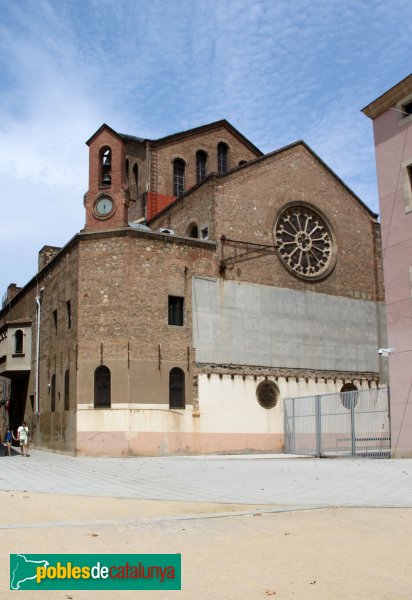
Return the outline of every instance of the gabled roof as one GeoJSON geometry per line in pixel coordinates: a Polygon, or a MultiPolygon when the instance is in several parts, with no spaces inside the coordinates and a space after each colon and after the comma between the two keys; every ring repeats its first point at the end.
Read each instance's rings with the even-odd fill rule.
{"type": "Polygon", "coordinates": [[[263,152],[259,149],[233,126],[225,119],[217,121],[184,131],[175,133],[155,140],[143,138],[126,134],[121,134],[116,132],[106,124],[103,124],[91,137],[86,143],[88,146],[92,142],[94,138],[106,129],[120,139],[127,141],[142,143],[148,142],[153,146],[158,146],[182,139],[221,127],[225,128],[235,136],[258,156],[263,156],[263,152]]]}
{"type": "Polygon", "coordinates": [[[343,186],[354,198],[373,218],[377,219],[379,215],[371,210],[335,172],[302,140],[298,140],[294,142],[269,153],[248,162],[242,165],[237,166],[224,173],[211,172],[202,182],[194,186],[184,194],[178,198],[161,211],[154,216],[149,222],[153,221],[161,215],[165,214],[168,210],[184,198],[188,196],[211,179],[214,178],[223,178],[228,177],[239,171],[250,167],[298,146],[301,145],[337,180],[339,184],[343,186]]]}
{"type": "Polygon", "coordinates": [[[122,140],[122,136],[114,130],[111,127],[104,123],[99,128],[86,142],[87,145],[90,145],[93,140],[104,130],[108,131],[116,137],[122,140]]]}
{"type": "Polygon", "coordinates": [[[169,135],[155,140],[151,140],[151,143],[156,146],[168,143],[172,141],[178,140],[205,132],[214,129],[221,127],[225,128],[238,138],[254,152],[259,156],[263,156],[263,152],[259,149],[233,126],[225,119],[217,121],[184,131],[169,135]]]}
{"type": "Polygon", "coordinates": [[[412,92],[412,73],[398,83],[365,107],[361,111],[367,116],[372,119],[374,119],[384,112],[398,103],[406,96],[410,95],[412,92]]]}

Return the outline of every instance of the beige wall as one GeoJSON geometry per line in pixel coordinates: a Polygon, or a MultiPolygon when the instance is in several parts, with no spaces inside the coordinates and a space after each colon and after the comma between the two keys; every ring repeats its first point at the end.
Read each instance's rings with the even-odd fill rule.
{"type": "MultiPolygon", "coordinates": [[[[78,424],[77,445],[79,454],[130,455],[146,455],[189,454],[223,452],[248,452],[252,451],[283,452],[283,398],[339,392],[345,380],[327,380],[301,379],[278,377],[276,381],[280,394],[277,405],[269,410],[261,407],[257,401],[256,388],[265,377],[208,375],[204,373],[199,375],[198,387],[199,399],[198,407],[187,406],[185,410],[169,410],[168,403],[142,404],[136,409],[134,404],[118,403],[111,409],[94,410],[88,405],[79,405],[77,420],[78,424]]],[[[368,389],[368,383],[354,380],[359,389],[368,389]]]]}

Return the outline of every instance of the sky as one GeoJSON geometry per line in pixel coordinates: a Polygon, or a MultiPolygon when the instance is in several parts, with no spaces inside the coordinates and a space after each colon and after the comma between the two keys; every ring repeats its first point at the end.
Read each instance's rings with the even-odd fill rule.
{"type": "Polygon", "coordinates": [[[45,245],[64,246],[85,224],[83,196],[88,186],[88,153],[85,141],[105,122],[118,132],[153,139],[225,118],[265,153],[303,138],[367,205],[378,212],[372,122],[359,111],[411,72],[412,4],[409,0],[210,0],[0,0],[0,295],[11,282],[23,287],[36,273],[38,251],[45,245]]]}

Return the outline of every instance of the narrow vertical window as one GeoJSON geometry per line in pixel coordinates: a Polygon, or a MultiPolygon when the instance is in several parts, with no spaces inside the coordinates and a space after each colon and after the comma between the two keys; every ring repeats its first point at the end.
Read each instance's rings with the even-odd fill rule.
{"type": "Polygon", "coordinates": [[[218,170],[219,173],[223,173],[227,172],[228,168],[228,146],[224,143],[222,142],[218,144],[217,148],[218,170]]]}
{"type": "Polygon", "coordinates": [[[100,184],[103,186],[111,186],[111,149],[106,147],[101,150],[100,155],[101,159],[100,160],[100,184]]]}
{"type": "Polygon", "coordinates": [[[67,328],[70,329],[71,329],[72,318],[71,317],[71,302],[69,299],[66,303],[67,324],[67,328]]]}
{"type": "Polygon", "coordinates": [[[56,376],[57,375],[53,374],[51,380],[51,412],[55,412],[56,406],[56,376]]]}
{"type": "Polygon", "coordinates": [[[18,329],[15,333],[14,346],[14,353],[17,354],[23,354],[23,331],[18,329]]]}
{"type": "Polygon", "coordinates": [[[183,195],[184,191],[185,183],[185,166],[184,162],[180,159],[176,159],[173,164],[173,195],[177,198],[183,195]]]}
{"type": "Polygon", "coordinates": [[[128,186],[129,183],[129,163],[128,159],[126,159],[125,164],[125,181],[128,186]]]}
{"type": "Polygon", "coordinates": [[[133,167],[132,174],[133,172],[133,180],[135,195],[136,200],[138,197],[138,165],[135,163],[133,167]]]}
{"type": "Polygon", "coordinates": [[[181,369],[176,367],[172,369],[169,374],[169,408],[174,409],[185,409],[185,374],[181,369]]]}
{"type": "Polygon", "coordinates": [[[94,374],[94,408],[110,408],[111,404],[111,374],[109,369],[106,366],[102,365],[97,367],[94,374]]]}
{"type": "Polygon", "coordinates": [[[207,157],[205,152],[203,151],[198,151],[196,155],[196,179],[197,183],[200,183],[206,176],[206,171],[207,157]]]}
{"type": "Polygon", "coordinates": [[[70,405],[70,381],[69,370],[65,370],[64,383],[64,410],[68,412],[70,405]]]}
{"type": "Polygon", "coordinates": [[[54,331],[56,335],[57,333],[57,309],[53,311],[53,317],[54,331]]]}
{"type": "Polygon", "coordinates": [[[183,326],[184,318],[184,297],[168,296],[168,324],[170,325],[183,326]]]}

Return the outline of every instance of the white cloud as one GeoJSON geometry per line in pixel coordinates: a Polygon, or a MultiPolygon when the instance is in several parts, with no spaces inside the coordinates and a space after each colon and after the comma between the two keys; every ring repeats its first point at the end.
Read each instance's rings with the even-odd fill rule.
{"type": "Polygon", "coordinates": [[[0,30],[0,65],[3,75],[0,85],[0,150],[1,204],[5,219],[0,228],[0,252],[11,259],[2,262],[0,286],[3,290],[12,279],[23,285],[34,273],[37,251],[45,244],[62,245],[84,225],[83,195],[87,187],[87,149],[83,142],[104,122],[122,132],[154,138],[225,117],[265,152],[302,138],[370,205],[376,210],[376,185],[371,123],[359,113],[360,108],[409,73],[409,26],[412,10],[408,1],[399,0],[396,11],[384,0],[375,1],[372,10],[369,0],[343,0],[339,3],[316,0],[275,1],[234,0],[224,3],[217,0],[166,2],[162,0],[121,0],[115,3],[104,0],[62,2],[23,0],[3,3],[0,30]]]}

